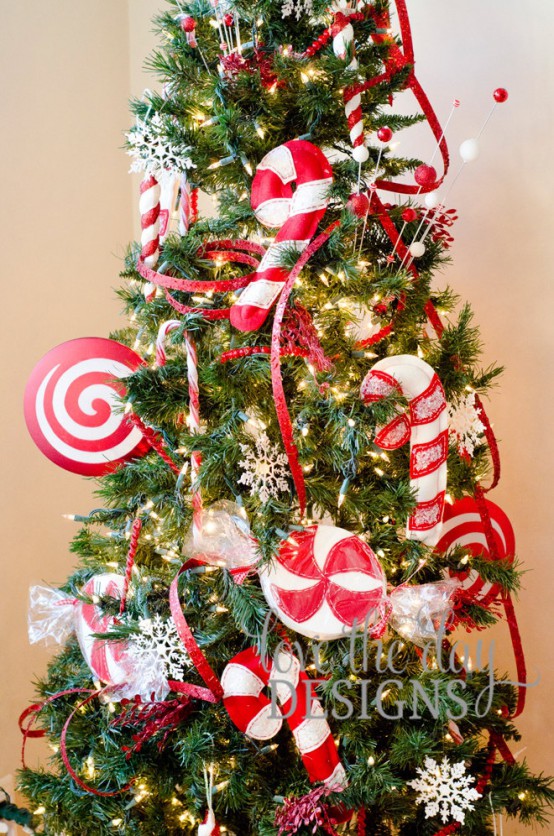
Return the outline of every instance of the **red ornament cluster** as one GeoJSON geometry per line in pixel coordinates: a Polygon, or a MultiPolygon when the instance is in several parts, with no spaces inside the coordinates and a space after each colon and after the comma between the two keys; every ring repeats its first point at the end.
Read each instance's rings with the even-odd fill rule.
{"type": "Polygon", "coordinates": [[[197,24],[194,18],[190,16],[186,16],[180,20],[180,24],[183,31],[187,33],[192,33],[195,29],[197,24]]]}
{"type": "Polygon", "coordinates": [[[384,143],[389,143],[393,136],[393,131],[388,127],[381,127],[377,132],[377,136],[380,141],[384,143]]]}

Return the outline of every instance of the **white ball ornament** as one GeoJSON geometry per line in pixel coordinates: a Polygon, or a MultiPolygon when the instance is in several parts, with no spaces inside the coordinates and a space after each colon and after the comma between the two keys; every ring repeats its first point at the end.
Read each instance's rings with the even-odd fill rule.
{"type": "Polygon", "coordinates": [[[285,625],[304,636],[321,640],[337,639],[364,627],[365,623],[374,624],[379,616],[379,609],[386,595],[386,577],[377,557],[369,546],[360,538],[341,528],[324,525],[315,525],[293,533],[282,542],[272,563],[259,569],[260,582],[267,602],[285,625]]]}
{"type": "Polygon", "coordinates": [[[411,244],[409,248],[410,255],[414,258],[418,258],[424,255],[426,248],[423,242],[419,241],[420,242],[416,241],[411,244]]]}
{"type": "Polygon", "coordinates": [[[363,163],[367,161],[369,157],[369,150],[365,145],[361,145],[354,148],[352,153],[355,161],[359,163],[363,163]]]}
{"type": "Polygon", "coordinates": [[[461,157],[464,163],[468,163],[474,161],[478,158],[480,151],[478,140],[473,138],[464,141],[461,145],[459,151],[461,157]]]}
{"type": "Polygon", "coordinates": [[[440,197],[438,191],[434,191],[427,194],[424,199],[425,204],[428,209],[434,209],[438,207],[440,203],[440,197]]]}

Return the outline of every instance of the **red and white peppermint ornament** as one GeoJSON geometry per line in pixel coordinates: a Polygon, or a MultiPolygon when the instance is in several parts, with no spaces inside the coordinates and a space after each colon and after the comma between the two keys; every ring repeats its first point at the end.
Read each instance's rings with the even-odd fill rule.
{"type": "Polygon", "coordinates": [[[407,537],[434,546],[440,537],[447,478],[448,435],[448,411],[443,387],[433,368],[420,358],[410,355],[400,355],[385,358],[375,364],[365,377],[361,389],[362,401],[367,404],[376,402],[398,390],[409,400],[410,414],[401,413],[385,427],[378,430],[374,442],[384,450],[398,449],[410,440],[410,484],[416,490],[417,503],[416,510],[407,523],[407,537]]]}
{"type": "Polygon", "coordinates": [[[336,745],[319,700],[312,696],[312,685],[309,678],[301,668],[299,661],[288,651],[280,651],[274,660],[263,660],[259,655],[256,648],[252,647],[236,655],[225,668],[221,680],[224,691],[223,699],[225,707],[235,725],[249,737],[258,740],[270,740],[281,730],[284,715],[292,732],[311,781],[324,783],[333,787],[344,787],[346,780],[344,768],[340,761],[336,745]],[[272,686],[283,713],[263,692],[267,686],[272,686]]]}
{"type": "MultiPolygon", "coordinates": [[[[469,555],[492,560],[483,522],[477,502],[471,497],[465,497],[451,505],[446,505],[441,536],[436,546],[436,550],[444,553],[455,547],[463,547],[469,555]]],[[[508,559],[513,562],[515,552],[515,535],[509,519],[499,506],[489,500],[485,499],[498,559],[508,559]]],[[[470,597],[477,600],[481,604],[487,606],[502,593],[501,585],[484,581],[475,569],[469,567],[462,571],[446,570],[445,576],[460,579],[461,589],[470,597]]]]}
{"type": "Polygon", "coordinates": [[[315,525],[290,535],[281,545],[272,563],[260,569],[260,581],[267,601],[283,623],[304,636],[324,640],[342,637],[363,626],[367,618],[373,622],[386,593],[386,579],[380,563],[370,547],[360,538],[341,528],[324,525],[315,525]]]}
{"type": "Polygon", "coordinates": [[[145,454],[149,449],[140,430],[129,422],[117,401],[125,394],[124,379],[144,363],[135,352],[118,342],[102,338],[81,338],[66,342],[52,349],[36,365],[26,386],[24,402],[25,417],[28,429],[37,446],[50,460],[66,470],[88,476],[100,476],[112,471],[124,461],[145,454]]]}
{"type": "Polygon", "coordinates": [[[280,265],[283,253],[293,247],[300,253],[307,247],[325,213],[328,202],[327,194],[332,181],[332,169],[325,155],[318,147],[304,140],[292,140],[270,151],[259,164],[252,184],[251,203],[258,220],[267,227],[280,227],[274,241],[268,249],[255,273],[251,274],[251,281],[231,309],[230,320],[232,325],[242,331],[256,330],[263,324],[272,306],[280,294],[290,272],[280,265]],[[296,191],[292,190],[292,183],[296,183],[296,191]]]}
{"type": "Polygon", "coordinates": [[[127,647],[125,641],[109,641],[96,637],[92,634],[102,634],[110,632],[116,622],[115,616],[106,615],[98,603],[102,597],[111,597],[119,601],[123,595],[125,580],[123,576],[110,573],[95,575],[82,587],[82,594],[92,599],[93,603],[76,602],[74,609],[74,620],[76,633],[82,653],[95,678],[110,686],[121,686],[130,678],[132,667],[127,655],[127,647]]]}

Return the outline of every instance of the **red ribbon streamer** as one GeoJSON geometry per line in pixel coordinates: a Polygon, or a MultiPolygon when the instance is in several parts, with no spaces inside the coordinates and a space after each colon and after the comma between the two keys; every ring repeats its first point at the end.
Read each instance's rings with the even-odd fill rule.
{"type": "Polygon", "coordinates": [[[19,719],[19,726],[23,736],[23,740],[21,757],[23,767],[27,768],[25,762],[25,748],[27,739],[33,737],[42,737],[46,735],[45,730],[32,730],[32,726],[45,706],[63,696],[74,694],[88,694],[85,700],[81,701],[70,713],[64,724],[60,740],[60,750],[63,762],[69,775],[80,788],[87,792],[100,797],[113,797],[121,794],[129,790],[133,783],[134,779],[119,789],[112,791],[101,791],[89,785],[81,779],[72,766],[68,755],[66,738],[71,721],[77,712],[101,694],[105,689],[99,690],[74,688],[59,692],[45,699],[42,703],[29,706],[21,715],[19,719]],[[27,717],[31,717],[29,724],[25,727],[23,724],[27,717]]]}
{"type": "Polygon", "coordinates": [[[335,221],[322,233],[313,240],[304,251],[290,272],[279,298],[276,308],[272,331],[271,354],[271,371],[273,394],[280,429],[288,459],[299,502],[301,515],[304,516],[306,505],[306,491],[303,473],[298,456],[298,450],[294,441],[292,424],[289,413],[283,386],[281,370],[281,328],[289,297],[299,273],[312,256],[329,238],[334,229],[340,225],[340,221],[335,221]]]}
{"type": "Polygon", "coordinates": [[[209,702],[219,702],[223,696],[223,690],[218,678],[200,649],[189,627],[182,610],[179,598],[179,580],[183,573],[190,569],[203,565],[202,561],[192,558],[185,562],[173,580],[170,589],[169,597],[171,613],[179,635],[188,653],[198,672],[208,687],[211,695],[209,702]]]}

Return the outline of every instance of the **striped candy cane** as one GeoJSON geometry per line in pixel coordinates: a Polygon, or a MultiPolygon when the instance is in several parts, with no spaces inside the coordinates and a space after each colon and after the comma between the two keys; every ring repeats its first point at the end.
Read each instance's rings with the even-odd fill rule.
{"type": "MultiPolygon", "coordinates": [[[[140,184],[140,197],[139,206],[141,218],[141,256],[147,266],[153,269],[158,262],[160,251],[160,202],[161,190],[157,179],[152,175],[147,175],[140,184]]],[[[149,302],[155,294],[156,286],[148,281],[143,288],[144,295],[149,302]]]]}
{"type": "Polygon", "coordinates": [[[251,274],[251,281],[231,309],[230,320],[232,325],[242,331],[250,331],[258,329],[266,319],[270,309],[280,294],[290,272],[279,265],[284,251],[293,247],[302,252],[308,245],[325,213],[328,201],[327,193],[332,182],[332,168],[321,150],[305,140],[292,140],[270,151],[259,164],[252,184],[251,203],[258,220],[267,227],[280,227],[274,241],[268,249],[255,273],[251,274]],[[296,191],[292,192],[292,183],[296,183],[296,191]]]}
{"type": "Polygon", "coordinates": [[[235,725],[249,737],[258,740],[272,739],[282,727],[283,717],[287,719],[303,761],[312,782],[322,782],[333,787],[345,787],[346,778],[331,731],[319,701],[311,696],[311,686],[309,678],[301,669],[299,661],[288,651],[281,651],[271,667],[262,660],[254,646],[236,655],[224,670],[221,682],[224,692],[223,699],[225,707],[235,725]],[[262,692],[266,686],[271,686],[281,707],[281,712],[262,692]]]}
{"type": "Polygon", "coordinates": [[[431,366],[421,359],[411,355],[400,355],[385,358],[375,364],[365,377],[361,387],[361,397],[365,404],[373,403],[400,390],[409,402],[409,416],[402,412],[391,422],[377,432],[375,443],[384,450],[397,449],[410,440],[410,485],[415,489],[417,503],[415,512],[407,521],[407,537],[433,546],[437,544],[441,533],[447,477],[448,435],[448,417],[446,400],[442,384],[431,366]]]}
{"type": "Polygon", "coordinates": [[[159,173],[160,191],[159,233],[159,245],[163,244],[171,229],[171,225],[177,201],[177,193],[179,188],[180,174],[173,171],[167,171],[165,170],[159,173]]]}
{"type": "MultiPolygon", "coordinates": [[[[92,635],[108,633],[114,626],[115,618],[109,615],[105,615],[97,603],[89,603],[78,602],[74,608],[75,631],[85,660],[96,678],[108,685],[115,686],[125,684],[131,673],[130,663],[126,656],[126,643],[121,641],[107,641],[101,638],[96,638],[92,635]]],[[[125,580],[123,576],[112,573],[95,575],[85,585],[82,590],[83,594],[94,601],[106,596],[121,600],[124,594],[125,580]]]]}
{"type": "MultiPolygon", "coordinates": [[[[369,151],[365,144],[364,127],[361,103],[361,95],[355,87],[347,87],[344,91],[345,113],[349,129],[351,142],[353,147],[353,157],[360,164],[366,161],[369,157],[369,151]]],[[[355,53],[354,42],[354,30],[350,18],[351,10],[340,5],[335,13],[335,21],[331,30],[333,37],[333,50],[336,56],[346,61],[350,58],[347,69],[355,72],[359,66],[355,53]]],[[[359,8],[363,7],[365,3],[358,3],[359,8]]]]}

